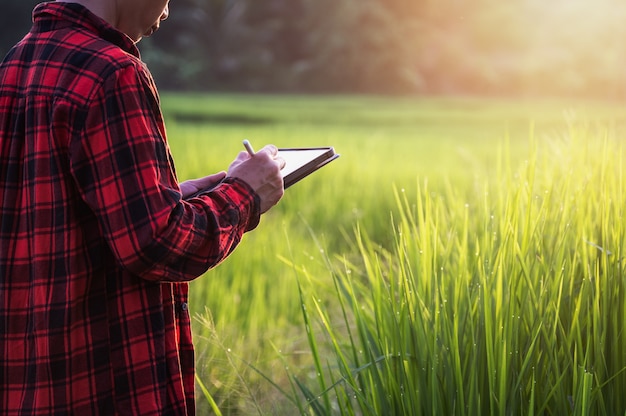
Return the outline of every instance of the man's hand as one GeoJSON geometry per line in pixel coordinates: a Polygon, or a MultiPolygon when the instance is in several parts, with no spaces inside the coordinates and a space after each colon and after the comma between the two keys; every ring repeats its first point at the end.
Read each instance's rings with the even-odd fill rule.
{"type": "Polygon", "coordinates": [[[278,149],[272,145],[268,145],[252,156],[244,151],[240,152],[236,158],[229,167],[227,176],[232,177],[236,177],[244,181],[253,188],[260,198],[261,202],[261,213],[266,212],[278,202],[282,197],[284,193],[284,186],[282,176],[280,171],[285,165],[284,159],[278,157],[278,149]]]}
{"type": "Polygon", "coordinates": [[[183,197],[186,198],[201,190],[213,188],[223,180],[226,176],[226,172],[220,172],[218,173],[201,178],[186,181],[179,184],[183,197]]]}

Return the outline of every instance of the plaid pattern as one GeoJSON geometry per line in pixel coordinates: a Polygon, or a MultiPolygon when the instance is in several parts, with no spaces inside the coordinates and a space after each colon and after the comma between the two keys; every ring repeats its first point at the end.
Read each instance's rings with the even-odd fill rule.
{"type": "Polygon", "coordinates": [[[194,361],[187,301],[187,283],[224,259],[239,242],[244,232],[257,226],[259,219],[259,198],[244,182],[231,178],[212,192],[187,201],[182,200],[167,143],[155,86],[132,41],[78,4],[51,2],[36,6],[32,31],[10,52],[0,66],[0,415],[193,415],[194,361]]]}

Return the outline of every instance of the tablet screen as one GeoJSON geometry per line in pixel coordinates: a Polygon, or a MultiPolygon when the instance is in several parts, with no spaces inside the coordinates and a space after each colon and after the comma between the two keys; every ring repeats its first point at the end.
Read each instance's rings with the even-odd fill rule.
{"type": "Polygon", "coordinates": [[[285,166],[282,171],[283,178],[285,177],[311,162],[314,161],[328,153],[328,148],[320,148],[318,149],[279,149],[279,156],[283,158],[286,162],[285,166]]]}
{"type": "Polygon", "coordinates": [[[323,166],[338,157],[339,155],[335,153],[333,147],[320,147],[318,148],[297,148],[279,149],[279,156],[283,158],[286,162],[285,166],[281,172],[284,179],[285,189],[323,166]]]}

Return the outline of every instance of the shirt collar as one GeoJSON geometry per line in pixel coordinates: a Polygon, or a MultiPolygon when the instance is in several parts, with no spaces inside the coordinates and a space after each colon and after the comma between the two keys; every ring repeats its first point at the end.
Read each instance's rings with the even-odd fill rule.
{"type": "Polygon", "coordinates": [[[93,33],[99,37],[118,46],[125,51],[139,58],[140,54],[135,44],[130,37],[116,29],[107,22],[93,13],[88,9],[82,5],[77,3],[57,2],[52,1],[39,4],[35,8],[33,12],[33,31],[42,32],[61,29],[69,27],[79,27],[93,33]]]}

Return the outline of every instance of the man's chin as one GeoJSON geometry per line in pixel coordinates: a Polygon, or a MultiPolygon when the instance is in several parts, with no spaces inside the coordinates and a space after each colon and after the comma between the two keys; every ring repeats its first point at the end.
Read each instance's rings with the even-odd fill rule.
{"type": "Polygon", "coordinates": [[[147,31],[143,34],[143,37],[149,37],[153,35],[159,28],[159,25],[154,25],[147,31]]]}

